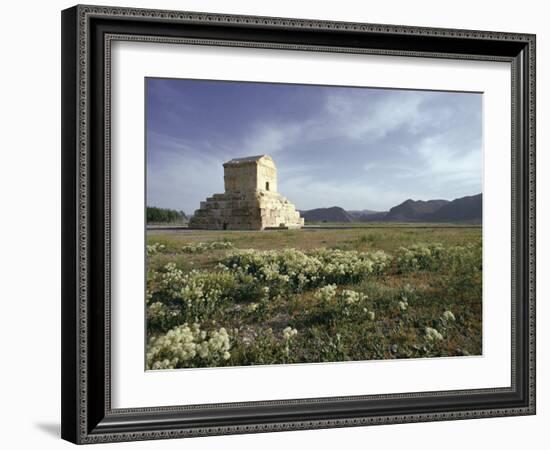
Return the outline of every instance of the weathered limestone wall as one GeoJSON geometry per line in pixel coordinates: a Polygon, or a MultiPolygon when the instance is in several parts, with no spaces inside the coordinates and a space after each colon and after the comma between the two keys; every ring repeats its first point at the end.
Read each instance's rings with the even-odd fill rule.
{"type": "Polygon", "coordinates": [[[260,230],[272,227],[298,228],[304,225],[304,221],[291,203],[284,197],[277,193],[277,173],[275,165],[269,156],[264,155],[256,157],[243,158],[230,161],[224,164],[224,176],[225,194],[215,194],[202,202],[189,223],[189,228],[229,230],[260,230]]]}
{"type": "Polygon", "coordinates": [[[245,229],[262,229],[261,216],[259,210],[257,199],[252,196],[237,192],[231,192],[223,194],[215,194],[202,203],[200,209],[196,211],[190,222],[190,227],[202,229],[217,229],[221,230],[226,229],[230,230],[245,229]]]}
{"type": "Polygon", "coordinates": [[[304,225],[304,220],[296,210],[293,204],[289,202],[286,198],[277,193],[267,192],[260,192],[259,198],[260,214],[262,218],[263,227],[279,227],[298,228],[304,225]]]}
{"type": "Polygon", "coordinates": [[[276,193],[277,191],[277,170],[274,163],[271,159],[264,158],[258,161],[257,168],[257,183],[256,188],[258,191],[265,190],[276,193]]]}
{"type": "Polygon", "coordinates": [[[225,192],[233,192],[237,191],[242,192],[255,192],[257,185],[257,172],[256,163],[247,163],[239,165],[227,163],[224,166],[224,180],[225,192]]]}

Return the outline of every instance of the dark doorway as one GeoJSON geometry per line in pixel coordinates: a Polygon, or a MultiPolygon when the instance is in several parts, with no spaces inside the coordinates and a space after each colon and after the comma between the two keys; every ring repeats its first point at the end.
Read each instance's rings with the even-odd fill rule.
{"type": "Polygon", "coordinates": [[[266,182],[265,186],[267,187],[265,187],[266,191],[269,191],[269,182],[266,182]]]}
{"type": "Polygon", "coordinates": [[[227,223],[224,222],[223,225],[223,230],[227,230],[227,223]]]}

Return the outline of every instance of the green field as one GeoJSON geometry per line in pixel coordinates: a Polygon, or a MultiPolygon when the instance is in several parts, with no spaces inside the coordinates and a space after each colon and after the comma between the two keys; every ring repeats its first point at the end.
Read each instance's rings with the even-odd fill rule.
{"type": "Polygon", "coordinates": [[[324,224],[321,228],[256,232],[183,230],[174,232],[148,231],[147,316],[147,365],[149,369],[303,363],[403,358],[481,355],[481,228],[415,224],[338,228],[338,224],[324,224]]]}

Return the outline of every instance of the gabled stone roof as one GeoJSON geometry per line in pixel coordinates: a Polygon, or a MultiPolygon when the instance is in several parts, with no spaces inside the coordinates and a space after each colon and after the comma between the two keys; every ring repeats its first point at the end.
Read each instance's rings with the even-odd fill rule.
{"type": "Polygon", "coordinates": [[[269,158],[270,160],[270,157],[264,154],[265,155],[258,155],[239,158],[235,158],[230,160],[223,164],[239,164],[246,163],[255,162],[263,158],[269,158]]]}

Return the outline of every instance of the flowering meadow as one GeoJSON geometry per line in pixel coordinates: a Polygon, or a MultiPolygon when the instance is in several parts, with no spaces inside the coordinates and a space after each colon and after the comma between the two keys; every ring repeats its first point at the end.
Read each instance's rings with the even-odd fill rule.
{"type": "Polygon", "coordinates": [[[176,233],[149,233],[147,247],[147,280],[146,299],[147,331],[146,366],[149,370],[182,368],[328,362],[360,360],[481,355],[482,270],[481,229],[401,229],[389,228],[381,230],[286,230],[262,232],[183,231],[176,233]]]}

